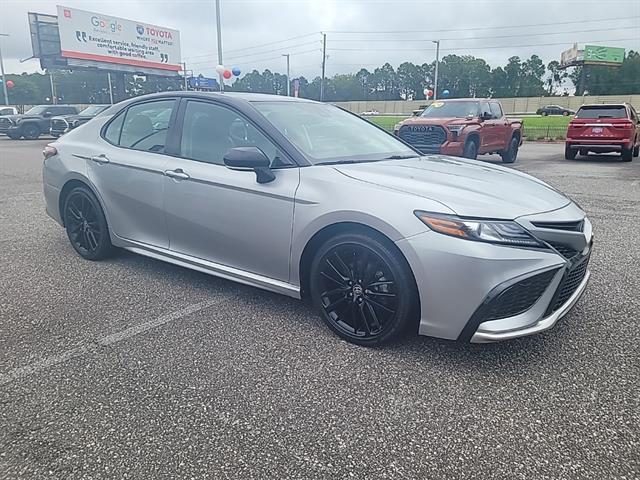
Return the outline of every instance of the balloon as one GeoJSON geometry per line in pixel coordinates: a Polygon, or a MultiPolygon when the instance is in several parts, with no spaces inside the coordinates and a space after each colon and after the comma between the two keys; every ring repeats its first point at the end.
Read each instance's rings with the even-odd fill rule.
{"type": "Polygon", "coordinates": [[[450,93],[451,92],[447,89],[446,89],[442,92],[443,96],[448,96],[450,93]]]}
{"type": "Polygon", "coordinates": [[[224,70],[223,75],[224,78],[226,79],[230,79],[232,76],[232,72],[229,70],[224,70]]]}
{"type": "Polygon", "coordinates": [[[6,85],[6,87],[10,89],[14,87],[15,85],[13,81],[11,80],[7,80],[6,85]]]}
{"type": "Polygon", "coordinates": [[[426,93],[427,98],[428,97],[432,97],[434,93],[433,90],[429,89],[428,89],[426,93]]]}
{"type": "Polygon", "coordinates": [[[217,65],[216,68],[215,67],[217,73],[222,74],[226,70],[224,66],[222,65],[217,65]]]}
{"type": "Polygon", "coordinates": [[[237,77],[238,76],[241,74],[241,70],[237,67],[233,67],[232,70],[233,75],[237,77]]]}

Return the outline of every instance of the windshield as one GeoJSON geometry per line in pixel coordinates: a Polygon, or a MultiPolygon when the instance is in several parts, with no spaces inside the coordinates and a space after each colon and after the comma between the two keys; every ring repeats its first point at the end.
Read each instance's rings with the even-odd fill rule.
{"type": "Polygon", "coordinates": [[[43,113],[47,110],[48,106],[34,106],[25,113],[25,115],[39,115],[43,113]]]}
{"type": "Polygon", "coordinates": [[[314,164],[333,163],[347,163],[365,161],[375,161],[393,158],[418,157],[417,153],[391,135],[379,129],[367,121],[331,105],[315,103],[297,102],[254,102],[253,105],[314,164]]]}
{"type": "Polygon", "coordinates": [[[421,117],[436,118],[459,118],[474,117],[478,116],[479,108],[479,102],[472,102],[468,101],[462,102],[448,102],[434,101],[421,115],[421,117]]]}
{"type": "Polygon", "coordinates": [[[80,116],[95,116],[107,108],[106,106],[100,105],[93,105],[95,106],[90,106],[86,108],[79,113],[80,116]]]}
{"type": "Polygon", "coordinates": [[[626,118],[626,110],[624,106],[617,106],[613,107],[609,106],[591,106],[587,107],[581,107],[574,118],[590,119],[605,118],[626,118]]]}

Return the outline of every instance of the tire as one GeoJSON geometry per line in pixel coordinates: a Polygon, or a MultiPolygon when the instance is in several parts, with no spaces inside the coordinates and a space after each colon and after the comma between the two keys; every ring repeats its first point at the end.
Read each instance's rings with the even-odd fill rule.
{"type": "Polygon", "coordinates": [[[633,147],[631,148],[623,148],[621,154],[621,158],[623,162],[631,162],[633,157],[633,147]]]}
{"type": "Polygon", "coordinates": [[[570,148],[568,145],[565,145],[565,159],[568,160],[573,160],[575,159],[578,152],[578,150],[570,148]]]}
{"type": "Polygon", "coordinates": [[[87,187],[79,186],[71,190],[65,198],[62,215],[68,238],[73,248],[82,258],[93,261],[101,260],[111,255],[114,250],[110,240],[108,227],[104,213],[96,197],[87,187]]]}
{"type": "Polygon", "coordinates": [[[541,114],[541,116],[547,116],[548,114],[546,111],[542,111],[541,114]]]}
{"type": "Polygon", "coordinates": [[[587,156],[588,154],[588,150],[584,149],[580,149],[579,152],[580,155],[583,156],[587,156]]]}
{"type": "Polygon", "coordinates": [[[7,135],[10,139],[15,140],[19,140],[22,136],[21,134],[11,133],[7,133],[7,135]]]}
{"type": "Polygon", "coordinates": [[[636,145],[633,149],[633,157],[634,157],[638,158],[636,157],[640,156],[640,145],[636,145]]]}
{"type": "Polygon", "coordinates": [[[362,232],[343,233],[326,241],[318,250],[311,264],[310,273],[310,295],[326,326],[340,337],[354,344],[365,346],[378,346],[391,342],[407,329],[416,319],[417,307],[419,303],[417,288],[409,267],[402,255],[394,249],[392,244],[379,237],[362,232]]]}
{"type": "Polygon", "coordinates": [[[24,138],[30,140],[34,140],[38,139],[41,134],[39,127],[35,124],[27,124],[23,126],[22,133],[24,138]]]}
{"type": "Polygon", "coordinates": [[[478,152],[478,147],[477,142],[473,139],[469,139],[465,144],[463,152],[463,157],[466,158],[475,160],[477,158],[478,152]]]}
{"type": "Polygon", "coordinates": [[[513,164],[516,160],[519,148],[519,142],[516,137],[512,137],[509,143],[507,150],[500,152],[502,158],[502,162],[508,164],[513,164]]]}
{"type": "Polygon", "coordinates": [[[569,112],[565,111],[563,111],[562,114],[564,116],[568,116],[569,114],[569,112]]]}

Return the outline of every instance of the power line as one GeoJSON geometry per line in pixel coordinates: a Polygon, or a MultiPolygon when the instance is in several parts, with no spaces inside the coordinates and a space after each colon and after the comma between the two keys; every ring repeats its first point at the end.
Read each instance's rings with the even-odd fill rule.
{"type": "MultiPolygon", "coordinates": [[[[536,43],[532,44],[506,45],[470,47],[442,48],[442,50],[451,51],[482,50],[487,50],[505,48],[515,48],[537,46],[549,46],[566,45],[567,42],[560,42],[556,43],[536,43]]],[[[419,47],[414,48],[375,48],[374,50],[367,48],[331,48],[326,50],[335,51],[370,51],[374,52],[383,51],[430,51],[434,49],[427,49],[419,47]]],[[[597,43],[616,41],[636,40],[639,37],[627,37],[625,38],[603,39],[592,42],[597,43]]]]}
{"type": "MultiPolygon", "coordinates": [[[[250,47],[246,47],[235,49],[225,51],[225,53],[232,53],[244,51],[273,45],[303,38],[310,36],[319,34],[321,32],[313,32],[308,34],[292,37],[277,41],[265,43],[260,45],[255,45],[250,47]]],[[[210,57],[215,57],[215,54],[204,54],[190,57],[186,57],[186,59],[192,59],[210,57]]]]}
{"type": "MultiPolygon", "coordinates": [[[[250,57],[276,52],[282,52],[285,47],[280,47],[280,48],[269,50],[261,51],[249,54],[227,57],[225,59],[230,60],[234,63],[238,63],[233,61],[235,59],[250,57]]],[[[301,47],[318,43],[318,41],[313,41],[311,42],[306,42],[291,46],[287,46],[286,49],[289,50],[301,47]]],[[[203,62],[191,62],[190,65],[206,64],[210,63],[208,60],[203,62]]],[[[290,52],[293,54],[299,53],[301,52],[290,52]]]]}
{"type": "MultiPolygon", "coordinates": [[[[255,59],[243,62],[233,62],[235,66],[249,65],[271,60],[280,59],[282,58],[280,54],[276,56],[274,56],[263,58],[255,59]]],[[[314,52],[320,52],[317,48],[299,52],[292,52],[291,55],[294,56],[306,54],[314,52]]],[[[211,66],[197,68],[199,70],[206,70],[215,69],[215,65],[211,65],[211,62],[201,62],[200,65],[209,65],[211,66]]],[[[192,63],[191,66],[199,64],[196,63],[192,63]]]]}
{"type": "MultiPolygon", "coordinates": [[[[609,32],[611,29],[600,29],[576,30],[571,31],[551,32],[514,34],[494,36],[478,37],[472,37],[462,38],[458,37],[446,38],[438,38],[442,41],[464,41],[505,38],[509,38],[535,36],[557,35],[578,33],[599,32],[609,32]]],[[[376,38],[374,39],[340,39],[335,41],[339,43],[346,42],[389,42],[395,39],[382,39],[376,38]]],[[[430,43],[432,39],[406,39],[404,38],[400,41],[425,42],[430,43]]],[[[616,27],[616,30],[637,30],[639,26],[630,26],[628,27],[616,27]]]]}
{"type": "Polygon", "coordinates": [[[628,17],[620,17],[605,19],[579,20],[560,22],[533,24],[512,25],[498,26],[478,27],[455,29],[429,30],[415,30],[369,31],[341,31],[337,30],[333,31],[327,31],[327,33],[346,34],[378,34],[431,33],[479,30],[489,30],[531,27],[576,24],[614,21],[632,19],[640,19],[638,16],[632,17],[626,16],[628,17]]]}

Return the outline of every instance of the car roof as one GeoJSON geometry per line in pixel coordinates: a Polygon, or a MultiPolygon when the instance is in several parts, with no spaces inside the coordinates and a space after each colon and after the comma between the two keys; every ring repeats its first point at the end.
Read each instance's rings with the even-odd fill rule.
{"type": "Polygon", "coordinates": [[[623,101],[623,103],[609,104],[584,104],[579,108],[588,107],[601,107],[605,108],[612,107],[626,107],[631,105],[623,101]]]}
{"type": "Polygon", "coordinates": [[[434,101],[449,102],[469,102],[490,101],[497,101],[496,99],[484,98],[458,98],[454,99],[438,99],[434,101]]]}
{"type": "Polygon", "coordinates": [[[241,102],[265,102],[269,101],[309,103],[319,103],[312,100],[300,98],[271,94],[244,92],[212,92],[182,91],[168,91],[166,92],[156,93],[134,98],[128,100],[137,100],[145,98],[168,97],[182,97],[210,99],[223,99],[241,102]]]}

